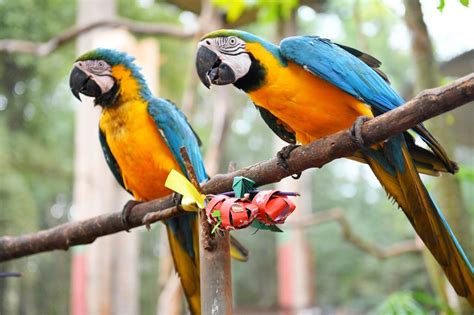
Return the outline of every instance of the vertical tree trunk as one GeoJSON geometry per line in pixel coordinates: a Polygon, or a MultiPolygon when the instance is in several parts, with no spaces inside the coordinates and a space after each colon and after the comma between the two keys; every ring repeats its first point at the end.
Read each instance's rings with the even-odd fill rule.
{"type": "MultiPolygon", "coordinates": [[[[314,270],[312,262],[312,249],[309,244],[303,229],[291,229],[277,235],[277,261],[278,283],[278,301],[280,306],[291,314],[304,314],[306,309],[314,304],[315,300],[314,277],[314,270]]],[[[301,193],[302,197],[294,199],[297,209],[288,220],[288,222],[300,219],[306,215],[310,214],[312,209],[311,190],[311,173],[304,173],[298,181],[288,178],[283,180],[276,185],[277,189],[285,191],[295,191],[301,193]]],[[[294,11],[288,21],[280,20],[277,26],[277,30],[279,39],[297,34],[296,12],[294,11]]],[[[275,136],[275,152],[288,145],[275,136]]]]}
{"type": "Polygon", "coordinates": [[[180,315],[182,312],[184,296],[180,280],[175,270],[171,252],[170,249],[165,226],[161,225],[159,228],[160,237],[159,244],[160,261],[158,277],[158,285],[160,294],[157,300],[156,315],[161,315],[165,314],[170,315],[180,315]]]}
{"type": "Polygon", "coordinates": [[[208,148],[205,157],[206,170],[210,176],[212,176],[218,173],[220,168],[224,142],[229,128],[233,112],[231,102],[231,92],[232,86],[224,86],[216,88],[211,94],[210,97],[213,108],[213,117],[211,131],[211,135],[208,148]]]}
{"type": "MultiPolygon", "coordinates": [[[[438,86],[440,82],[440,75],[438,65],[435,59],[432,45],[426,25],[424,21],[421,5],[418,0],[404,0],[405,6],[405,18],[412,40],[411,46],[416,76],[416,87],[417,91],[438,86]]],[[[435,189],[442,210],[460,242],[469,255],[472,249],[472,236],[469,230],[469,216],[463,200],[459,180],[453,176],[448,174],[443,176],[437,181],[435,189]]],[[[469,313],[471,309],[467,302],[452,294],[454,291],[445,278],[441,269],[428,251],[425,251],[425,258],[432,283],[438,295],[452,306],[458,309],[461,314],[469,313]]],[[[454,133],[452,128],[449,127],[445,116],[434,119],[430,125],[434,134],[452,158],[457,137],[454,133]]]]}
{"type": "MultiPolygon", "coordinates": [[[[226,137],[233,111],[231,107],[232,92],[233,88],[229,86],[221,86],[210,89],[210,99],[213,106],[213,121],[211,129],[211,136],[205,158],[206,171],[212,176],[219,172],[220,165],[223,149],[222,151],[222,146],[226,137]]],[[[206,0],[202,1],[202,6],[200,18],[200,36],[214,30],[223,28],[224,24],[219,12],[212,6],[211,1],[206,0]]]]}
{"type": "MultiPolygon", "coordinates": [[[[138,262],[138,231],[127,234],[123,233],[112,238],[101,239],[86,247],[82,247],[74,252],[72,266],[72,296],[71,311],[72,315],[93,314],[139,314],[138,295],[139,291],[138,262]]],[[[119,209],[121,209],[127,200],[132,198],[116,182],[106,164],[98,139],[98,123],[100,108],[94,107],[91,99],[83,96],[83,103],[77,106],[75,146],[75,176],[73,200],[75,212],[74,219],[80,219],[119,209]]],[[[158,64],[158,47],[156,41],[145,41],[139,46],[131,35],[123,30],[102,28],[79,37],[77,44],[78,54],[99,47],[113,48],[127,52],[137,57],[137,62],[143,66],[144,75],[148,80],[151,90],[155,92],[158,83],[155,69],[158,64]]],[[[79,0],[78,5],[78,24],[82,25],[96,21],[110,19],[116,15],[116,0],[79,0]]]]}

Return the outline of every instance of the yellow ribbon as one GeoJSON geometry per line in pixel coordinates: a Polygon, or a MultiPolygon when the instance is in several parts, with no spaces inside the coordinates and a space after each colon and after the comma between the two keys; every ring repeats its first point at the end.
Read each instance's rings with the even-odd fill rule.
{"type": "Polygon", "coordinates": [[[195,204],[200,208],[204,208],[205,195],[201,194],[191,182],[183,175],[176,170],[172,169],[167,178],[164,186],[184,196],[183,197],[181,204],[184,210],[189,211],[197,211],[195,204]]]}

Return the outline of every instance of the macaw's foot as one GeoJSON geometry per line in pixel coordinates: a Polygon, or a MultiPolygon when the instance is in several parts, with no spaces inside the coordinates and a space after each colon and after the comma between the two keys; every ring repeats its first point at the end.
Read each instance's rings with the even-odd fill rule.
{"type": "Polygon", "coordinates": [[[367,121],[372,119],[366,116],[359,116],[354,123],[350,129],[350,136],[353,142],[363,151],[365,151],[369,149],[365,143],[365,142],[362,135],[362,125],[367,121]]]}
{"type": "Polygon", "coordinates": [[[121,215],[121,221],[127,232],[129,232],[130,227],[128,219],[133,208],[135,206],[138,204],[142,203],[141,201],[131,200],[129,200],[125,205],[123,208],[121,215]]]}
{"type": "Polygon", "coordinates": [[[177,207],[180,207],[182,202],[183,197],[184,196],[176,192],[173,192],[172,197],[173,204],[177,207]]]}
{"type": "MultiPolygon", "coordinates": [[[[291,144],[289,144],[281,149],[277,154],[277,165],[278,165],[284,169],[289,171],[289,167],[287,161],[287,160],[290,156],[291,152],[295,149],[301,145],[291,144]]],[[[301,175],[301,172],[300,172],[290,176],[295,179],[299,179],[301,175]]]]}

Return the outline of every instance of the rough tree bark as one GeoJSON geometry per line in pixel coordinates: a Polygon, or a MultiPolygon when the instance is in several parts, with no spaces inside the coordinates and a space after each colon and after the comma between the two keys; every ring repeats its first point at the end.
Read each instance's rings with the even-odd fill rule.
{"type": "MultiPolygon", "coordinates": [[[[432,43],[423,16],[421,5],[418,0],[405,0],[405,20],[412,37],[411,47],[416,77],[416,90],[422,90],[437,86],[441,80],[438,64],[435,59],[432,43]]],[[[435,188],[440,206],[458,238],[468,254],[472,252],[472,235],[469,229],[469,214],[464,203],[459,180],[456,176],[443,175],[437,182],[435,188]]],[[[425,259],[431,280],[438,295],[461,313],[468,313],[473,310],[466,302],[459,299],[447,281],[441,269],[429,252],[425,250],[425,259]]],[[[456,139],[459,135],[454,134],[453,130],[449,125],[446,117],[440,117],[429,123],[432,131],[445,148],[449,156],[453,158],[456,139]]]]}

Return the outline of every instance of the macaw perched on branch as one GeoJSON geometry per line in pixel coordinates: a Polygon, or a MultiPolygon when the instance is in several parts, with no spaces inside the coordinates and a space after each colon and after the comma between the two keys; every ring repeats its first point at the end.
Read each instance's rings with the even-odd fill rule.
{"type": "MultiPolygon", "coordinates": [[[[79,93],[95,98],[94,104],[103,107],[99,125],[99,137],[106,160],[114,176],[121,186],[134,196],[137,201],[147,201],[168,195],[173,192],[164,186],[165,181],[172,168],[187,176],[186,168],[180,153],[180,147],[186,147],[198,180],[202,182],[208,179],[199,149],[200,140],[182,113],[171,101],[153,97],[133,58],[124,53],[113,50],[99,48],[80,56],[76,61],[70,76],[70,85],[72,93],[80,100],[79,93]]],[[[191,212],[165,221],[172,254],[176,269],[180,277],[189,306],[192,314],[200,314],[200,292],[198,222],[197,214],[191,212]]],[[[128,213],[136,202],[128,202],[124,209],[122,217],[125,225],[128,213]]],[[[242,261],[245,257],[237,255],[242,261]]],[[[240,253],[232,251],[235,255],[240,253]]]]}
{"type": "Polygon", "coordinates": [[[281,166],[286,166],[286,159],[297,143],[305,144],[323,137],[351,127],[353,138],[360,148],[351,158],[369,165],[387,192],[403,210],[416,231],[443,269],[449,280],[459,295],[465,297],[474,305],[474,282],[473,269],[447,222],[420,179],[418,172],[435,175],[441,172],[456,173],[457,165],[449,159],[443,148],[421,123],[412,129],[428,146],[430,150],[424,149],[416,145],[413,136],[406,132],[374,146],[366,147],[361,136],[361,125],[366,117],[373,117],[402,105],[405,101],[390,87],[387,77],[379,68],[381,64],[376,58],[353,48],[338,44],[316,36],[300,36],[286,38],[277,46],[250,33],[234,30],[218,30],[204,36],[199,43],[196,58],[196,68],[202,83],[209,88],[211,84],[220,85],[232,84],[247,93],[269,127],[282,139],[291,144],[278,153],[281,166]]]}

